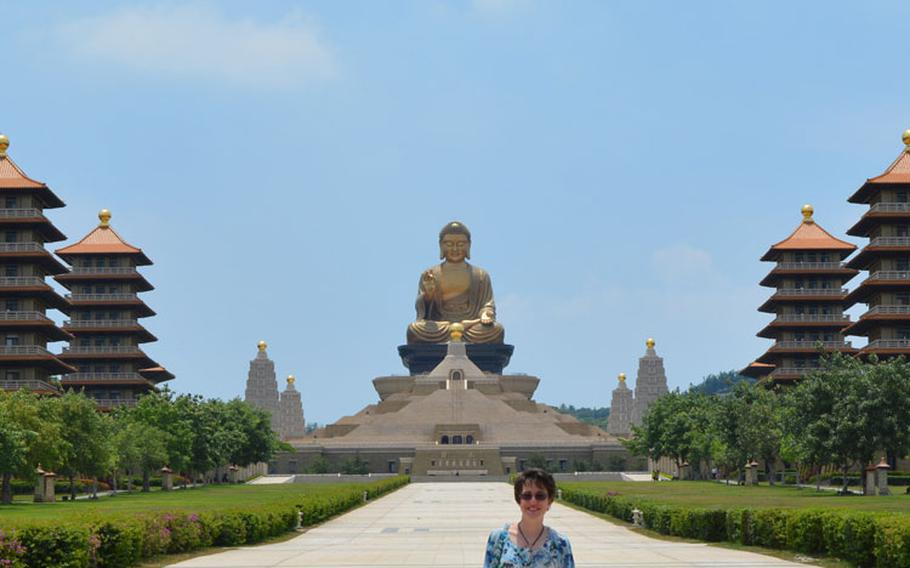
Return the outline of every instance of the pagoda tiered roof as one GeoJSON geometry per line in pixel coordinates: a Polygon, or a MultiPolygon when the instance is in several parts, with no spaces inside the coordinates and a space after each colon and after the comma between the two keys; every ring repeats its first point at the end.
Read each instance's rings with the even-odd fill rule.
{"type": "Polygon", "coordinates": [[[151,260],[144,254],[142,250],[129,244],[104,220],[105,215],[109,221],[110,213],[103,210],[99,216],[102,217],[102,222],[96,228],[75,244],[56,250],[58,255],[68,261],[74,256],[81,255],[128,255],[133,257],[137,266],[152,265],[151,260]]]}
{"type": "Polygon", "coordinates": [[[869,179],[847,200],[852,203],[868,203],[873,196],[885,186],[899,186],[910,185],[910,130],[904,132],[903,139],[906,147],[881,175],[869,179]]]}
{"type": "Polygon", "coordinates": [[[65,206],[64,202],[52,192],[48,186],[42,182],[33,179],[27,176],[24,172],[4,151],[0,157],[0,190],[23,190],[33,192],[39,196],[44,204],[44,208],[59,208],[65,206]]]}
{"type": "Polygon", "coordinates": [[[836,238],[829,233],[811,219],[811,206],[808,210],[804,208],[804,221],[785,239],[771,246],[767,252],[761,257],[761,261],[777,261],[782,252],[803,251],[821,251],[837,253],[842,261],[858,247],[853,244],[836,238]]]}

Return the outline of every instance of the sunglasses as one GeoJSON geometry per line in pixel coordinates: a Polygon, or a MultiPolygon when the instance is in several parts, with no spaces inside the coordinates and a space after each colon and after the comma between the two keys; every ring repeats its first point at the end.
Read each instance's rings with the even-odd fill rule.
{"type": "Polygon", "coordinates": [[[547,493],[543,492],[531,493],[533,492],[524,492],[520,494],[520,499],[523,501],[531,501],[532,498],[537,500],[535,501],[547,501],[548,497],[547,493]]]}

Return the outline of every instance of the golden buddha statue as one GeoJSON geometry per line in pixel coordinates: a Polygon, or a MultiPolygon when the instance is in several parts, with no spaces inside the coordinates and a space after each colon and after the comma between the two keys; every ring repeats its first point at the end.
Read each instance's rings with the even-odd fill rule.
{"type": "Polygon", "coordinates": [[[416,304],[417,320],[408,326],[407,343],[444,343],[450,340],[451,324],[460,323],[463,327],[463,340],[470,343],[503,343],[504,329],[496,320],[496,314],[490,277],[484,270],[466,262],[470,257],[471,236],[466,226],[454,220],[442,228],[439,235],[440,257],[443,262],[424,271],[420,279],[416,304]]]}

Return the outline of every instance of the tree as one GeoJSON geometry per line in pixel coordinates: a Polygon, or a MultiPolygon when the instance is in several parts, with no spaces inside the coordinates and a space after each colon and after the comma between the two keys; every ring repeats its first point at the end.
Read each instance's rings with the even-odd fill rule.
{"type": "Polygon", "coordinates": [[[192,451],[193,436],[192,425],[186,414],[174,401],[172,392],[165,388],[159,392],[150,392],[139,397],[138,404],[127,411],[129,419],[141,425],[152,433],[153,439],[146,442],[151,450],[156,450],[159,442],[163,443],[165,451],[162,460],[153,467],[148,460],[144,458],[143,475],[143,490],[147,492],[149,483],[148,477],[151,471],[156,471],[165,465],[176,471],[183,472],[187,471],[192,451]]]}
{"type": "Polygon", "coordinates": [[[877,448],[876,444],[883,438],[875,432],[878,409],[874,407],[875,402],[866,395],[876,389],[872,383],[868,366],[860,360],[838,354],[831,357],[826,357],[821,368],[808,374],[787,395],[786,422],[795,443],[795,452],[802,460],[817,467],[833,464],[842,472],[844,481],[843,492],[847,491],[847,475],[852,466],[869,462],[877,448]]]}
{"type": "MultiPolygon", "coordinates": [[[[109,462],[110,452],[108,418],[97,411],[96,403],[82,394],[69,391],[61,397],[47,400],[46,404],[55,406],[57,415],[62,424],[61,437],[64,442],[60,472],[64,474],[69,481],[71,499],[75,499],[76,494],[75,479],[80,473],[95,478],[106,473],[105,469],[109,462]]],[[[96,484],[93,484],[93,495],[96,494],[96,484]]]]}
{"type": "Polygon", "coordinates": [[[714,415],[714,430],[722,447],[718,455],[719,459],[728,471],[741,469],[745,463],[758,458],[764,460],[773,484],[773,466],[780,452],[780,444],[781,434],[777,395],[763,387],[745,382],[738,382],[729,395],[718,399],[717,409],[714,415]]]}
{"type": "Polygon", "coordinates": [[[701,423],[702,418],[699,399],[702,395],[695,393],[681,393],[677,390],[663,395],[652,403],[643,419],[641,426],[633,426],[633,438],[622,442],[630,451],[637,455],[647,456],[656,461],[662,457],[668,457],[674,460],[678,468],[692,456],[696,429],[706,428],[707,424],[701,423]]]}
{"type": "Polygon", "coordinates": [[[4,503],[8,504],[12,502],[11,482],[13,476],[25,479],[34,479],[36,466],[40,464],[51,470],[57,468],[61,462],[61,454],[66,451],[67,442],[60,438],[61,426],[52,406],[40,402],[37,396],[24,390],[11,393],[0,392],[0,436],[2,440],[0,451],[4,452],[0,457],[0,475],[2,475],[2,498],[4,503]]]}

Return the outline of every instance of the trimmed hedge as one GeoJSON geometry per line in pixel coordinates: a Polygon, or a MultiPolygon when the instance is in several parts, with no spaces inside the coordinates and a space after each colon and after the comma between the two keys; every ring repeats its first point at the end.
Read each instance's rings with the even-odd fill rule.
{"type": "Polygon", "coordinates": [[[48,521],[25,523],[0,532],[0,566],[7,568],[124,568],[159,555],[189,552],[212,546],[234,546],[251,544],[295,530],[299,520],[302,526],[314,525],[355,507],[363,502],[363,491],[372,499],[409,483],[409,477],[400,476],[368,484],[347,487],[342,491],[327,491],[323,494],[295,496],[286,503],[266,505],[254,508],[228,509],[198,513],[176,512],[160,512],[87,518],[78,523],[56,524],[48,521]]]}
{"type": "Polygon", "coordinates": [[[910,516],[890,513],[874,513],[844,510],[816,509],[704,508],[656,503],[645,499],[603,494],[593,491],[563,489],[562,494],[564,500],[589,510],[610,515],[628,522],[632,522],[632,509],[642,510],[644,526],[659,533],[712,542],[725,541],[816,554],[825,554],[843,559],[861,567],[910,568],[910,516]]]}

